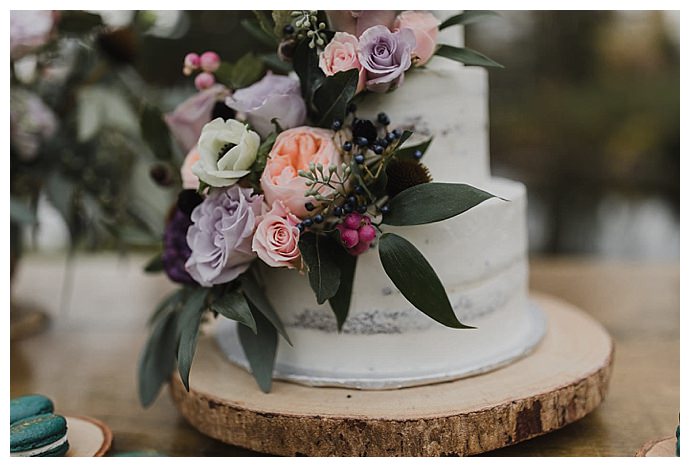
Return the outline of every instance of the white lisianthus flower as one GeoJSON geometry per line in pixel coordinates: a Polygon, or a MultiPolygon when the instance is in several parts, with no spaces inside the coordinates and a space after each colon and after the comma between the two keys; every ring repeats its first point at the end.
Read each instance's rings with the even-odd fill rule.
{"type": "Polygon", "coordinates": [[[249,169],[255,161],[260,144],[260,137],[256,132],[249,130],[245,124],[233,119],[225,121],[221,118],[217,118],[203,127],[198,143],[199,159],[192,168],[192,172],[203,182],[213,187],[224,187],[233,185],[242,177],[250,173],[249,169]]]}

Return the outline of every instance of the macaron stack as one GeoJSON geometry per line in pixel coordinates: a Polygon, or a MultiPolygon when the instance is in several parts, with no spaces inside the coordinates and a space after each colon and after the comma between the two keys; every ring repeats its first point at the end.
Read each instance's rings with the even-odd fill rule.
{"type": "Polygon", "coordinates": [[[38,395],[29,395],[10,400],[10,456],[15,457],[27,457],[64,456],[69,448],[67,436],[67,424],[64,417],[53,413],[54,409],[52,401],[44,396],[38,395]]]}

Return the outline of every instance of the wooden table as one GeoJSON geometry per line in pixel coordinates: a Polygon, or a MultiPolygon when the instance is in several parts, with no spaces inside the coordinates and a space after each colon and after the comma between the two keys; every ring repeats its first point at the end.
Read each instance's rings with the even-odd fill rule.
{"type": "MultiPolygon", "coordinates": [[[[145,339],[145,322],[155,304],[172,286],[161,276],[150,276],[140,272],[146,258],[140,256],[118,257],[110,255],[78,256],[71,270],[71,290],[64,308],[60,304],[66,268],[64,258],[32,256],[23,259],[12,286],[14,299],[40,305],[52,316],[52,323],[46,332],[11,343],[11,397],[29,393],[41,393],[53,398],[58,413],[91,416],[105,421],[114,431],[113,453],[151,449],[172,456],[241,456],[257,454],[221,443],[197,433],[178,415],[166,389],[150,409],[141,409],[136,394],[136,370],[139,354],[145,339]]],[[[560,297],[589,312],[606,326],[617,344],[609,397],[599,409],[582,420],[553,433],[490,453],[499,456],[631,456],[648,440],[675,434],[679,408],[679,265],[603,261],[591,259],[536,259],[531,262],[531,282],[533,289],[560,297]]]]}

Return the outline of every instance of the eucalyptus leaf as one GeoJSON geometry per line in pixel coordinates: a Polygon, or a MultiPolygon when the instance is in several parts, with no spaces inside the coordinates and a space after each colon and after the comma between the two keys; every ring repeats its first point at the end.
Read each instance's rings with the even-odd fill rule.
{"type": "Polygon", "coordinates": [[[238,336],[244,352],[251,368],[252,374],[260,388],[265,393],[269,393],[272,385],[272,378],[278,341],[276,329],[271,322],[266,319],[250,302],[249,305],[253,310],[256,317],[256,326],[257,330],[255,334],[247,326],[237,326],[238,336]]]}
{"type": "Polygon", "coordinates": [[[158,253],[148,261],[143,270],[148,273],[157,273],[163,271],[164,267],[162,257],[162,253],[158,253]]]}
{"type": "Polygon", "coordinates": [[[439,47],[435,53],[435,55],[451,59],[469,66],[478,66],[504,68],[505,67],[486,56],[476,51],[469,48],[457,47],[444,44],[439,47]]]}
{"type": "Polygon", "coordinates": [[[177,351],[178,369],[181,378],[186,390],[189,391],[189,375],[193,358],[196,348],[198,333],[202,315],[205,308],[205,300],[209,290],[208,288],[197,287],[192,289],[183,306],[179,315],[177,330],[179,337],[179,342],[177,351]]]}
{"type": "Polygon", "coordinates": [[[336,317],[338,330],[341,330],[347,318],[351,302],[352,291],[357,261],[357,256],[350,255],[342,248],[337,248],[338,254],[337,263],[340,269],[340,284],[338,290],[334,296],[329,299],[329,303],[336,317]]]}
{"type": "Polygon", "coordinates": [[[141,355],[138,368],[138,391],[140,402],[144,407],[148,407],[156,398],[162,385],[169,380],[175,365],[177,313],[170,313],[161,316],[161,318],[154,322],[154,327],[141,355]]]}
{"type": "Polygon", "coordinates": [[[237,89],[243,88],[249,86],[259,80],[263,75],[265,70],[263,61],[250,52],[244,55],[236,62],[231,67],[228,76],[232,88],[237,89]]]}
{"type": "Polygon", "coordinates": [[[268,53],[258,56],[266,65],[270,69],[282,74],[287,74],[294,70],[291,63],[280,60],[276,53],[268,53]]]}
{"type": "Polygon", "coordinates": [[[455,314],[442,284],[432,267],[420,252],[408,241],[394,233],[384,233],[379,240],[379,255],[385,272],[404,297],[413,305],[422,312],[439,323],[452,328],[473,328],[461,323],[457,318],[455,314]]]}
{"type": "Polygon", "coordinates": [[[421,143],[413,146],[408,146],[400,149],[395,152],[395,156],[402,159],[414,159],[414,154],[417,150],[421,151],[422,155],[425,154],[428,148],[432,142],[434,138],[431,138],[421,143]]]}
{"type": "Polygon", "coordinates": [[[318,125],[322,127],[330,127],[334,120],[339,120],[342,122],[345,118],[347,106],[355,94],[359,78],[359,72],[356,68],[344,72],[340,72],[325,78],[320,86],[314,95],[314,102],[320,117],[318,125]]]}
{"type": "Polygon", "coordinates": [[[257,333],[257,328],[254,316],[252,314],[248,303],[244,295],[237,290],[225,290],[216,300],[211,303],[211,309],[217,312],[221,315],[227,318],[238,322],[248,327],[255,333],[257,333]]]}
{"type": "Polygon", "coordinates": [[[308,269],[309,282],[315,294],[318,303],[322,304],[327,300],[335,296],[340,286],[341,274],[340,268],[338,264],[338,257],[336,252],[338,248],[343,249],[333,238],[308,232],[300,237],[299,244],[299,248],[303,259],[308,269]]]}
{"type": "Polygon", "coordinates": [[[276,37],[268,33],[262,28],[257,20],[247,19],[243,19],[241,22],[242,27],[252,36],[263,44],[269,47],[276,47],[278,44],[276,37]]]}
{"type": "Polygon", "coordinates": [[[184,288],[180,288],[170,294],[164,299],[161,301],[149,319],[147,323],[150,326],[154,324],[163,314],[171,309],[175,310],[182,301],[183,301],[185,289],[184,288]]]}
{"type": "Polygon", "coordinates": [[[240,278],[242,290],[250,306],[259,311],[276,329],[287,342],[292,345],[282,322],[266,297],[264,291],[250,272],[243,274],[240,278]]]}
{"type": "Polygon", "coordinates": [[[438,183],[433,182],[417,185],[406,189],[389,201],[390,212],[383,217],[382,224],[398,226],[421,225],[441,221],[456,216],[495,196],[487,192],[466,184],[438,183]]]}
{"type": "Polygon", "coordinates": [[[479,10],[469,11],[469,10],[444,20],[439,27],[440,30],[456,25],[465,25],[479,22],[488,18],[501,16],[494,11],[486,10],[479,10]]]}
{"type": "Polygon", "coordinates": [[[23,202],[16,198],[11,196],[10,199],[10,215],[11,221],[16,222],[22,224],[35,224],[37,220],[36,215],[32,209],[23,202]]]}

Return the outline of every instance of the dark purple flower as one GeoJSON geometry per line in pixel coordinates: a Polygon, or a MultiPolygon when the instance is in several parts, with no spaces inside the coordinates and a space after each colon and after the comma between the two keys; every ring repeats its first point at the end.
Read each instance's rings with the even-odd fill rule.
{"type": "Polygon", "coordinates": [[[163,245],[164,247],[162,257],[163,268],[170,279],[175,282],[181,283],[194,284],[194,280],[185,269],[185,264],[191,254],[191,250],[188,245],[186,238],[188,229],[192,224],[190,216],[186,214],[176,206],[165,228],[163,236],[163,245]]]}
{"type": "Polygon", "coordinates": [[[366,89],[375,92],[386,92],[393,86],[397,86],[401,84],[406,70],[411,66],[411,53],[417,43],[413,31],[407,28],[392,33],[386,26],[374,26],[363,32],[359,39],[359,50],[358,54],[360,63],[366,72],[366,89]]]}

